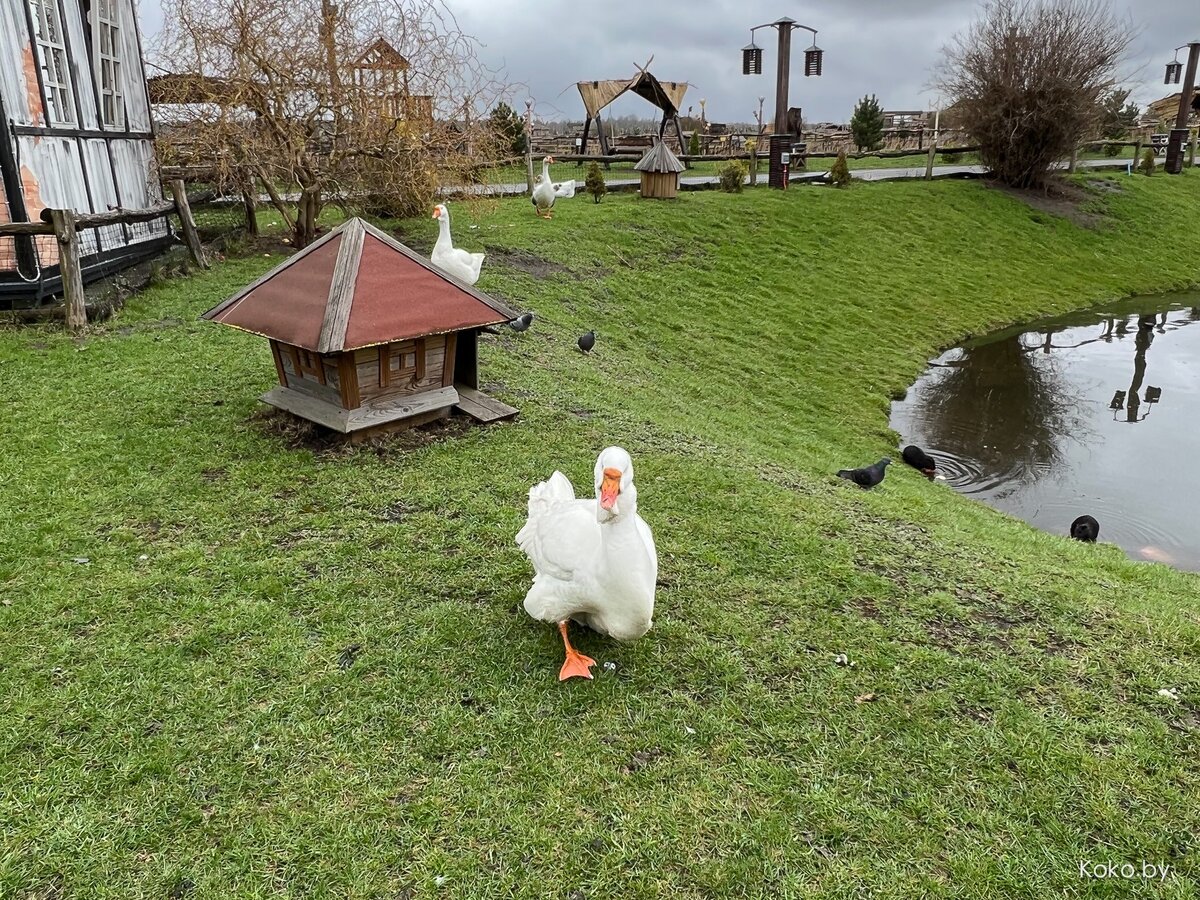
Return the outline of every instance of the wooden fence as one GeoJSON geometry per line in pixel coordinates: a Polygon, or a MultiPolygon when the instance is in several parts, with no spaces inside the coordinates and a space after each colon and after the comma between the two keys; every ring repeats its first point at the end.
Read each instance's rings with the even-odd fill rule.
{"type": "Polygon", "coordinates": [[[56,236],[59,247],[59,266],[63,288],[66,325],[71,332],[81,331],[87,324],[86,300],[82,274],[79,232],[114,225],[148,222],[174,214],[179,217],[185,244],[193,261],[203,269],[208,266],[183,182],[175,179],[167,184],[173,198],[143,209],[80,214],[71,210],[57,209],[43,209],[39,221],[6,223],[0,224],[0,237],[51,235],[56,236]]]}

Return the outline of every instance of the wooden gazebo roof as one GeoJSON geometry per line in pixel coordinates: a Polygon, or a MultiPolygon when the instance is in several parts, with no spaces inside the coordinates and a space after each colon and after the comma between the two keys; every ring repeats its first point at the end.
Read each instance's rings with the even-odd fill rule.
{"type": "Polygon", "coordinates": [[[595,118],[600,111],[626,92],[631,91],[652,103],[663,111],[667,117],[677,116],[684,96],[689,86],[688,82],[662,82],[643,68],[631,79],[620,79],[578,82],[578,86],[588,117],[595,118]]]}
{"type": "Polygon", "coordinates": [[[517,314],[503,304],[434,267],[431,262],[363,220],[353,217],[201,317],[318,353],[337,353],[391,342],[497,324],[513,319],[517,314]]]}
{"type": "Polygon", "coordinates": [[[671,151],[663,141],[657,140],[653,146],[633,168],[637,171],[668,174],[683,172],[686,168],[682,161],[671,151]]]}

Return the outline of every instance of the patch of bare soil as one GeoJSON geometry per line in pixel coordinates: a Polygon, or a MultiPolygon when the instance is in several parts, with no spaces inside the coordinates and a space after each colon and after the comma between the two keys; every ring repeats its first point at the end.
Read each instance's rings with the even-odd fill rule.
{"type": "Polygon", "coordinates": [[[489,258],[505,266],[535,277],[542,277],[570,272],[569,268],[565,266],[524,250],[496,246],[486,245],[484,249],[489,258]]]}
{"type": "Polygon", "coordinates": [[[1051,182],[1042,188],[1030,189],[1015,189],[992,181],[992,187],[1024,203],[1035,211],[1068,220],[1084,228],[1098,228],[1104,221],[1104,216],[1097,213],[1084,210],[1083,206],[1094,199],[1094,195],[1075,184],[1061,180],[1051,182]]]}
{"type": "Polygon", "coordinates": [[[349,436],[277,409],[267,408],[256,410],[251,416],[251,422],[265,434],[281,441],[289,450],[307,449],[318,455],[330,457],[349,456],[357,452],[372,452],[384,457],[451,440],[466,433],[474,425],[468,417],[457,415],[404,430],[381,434],[356,442],[349,436]]]}

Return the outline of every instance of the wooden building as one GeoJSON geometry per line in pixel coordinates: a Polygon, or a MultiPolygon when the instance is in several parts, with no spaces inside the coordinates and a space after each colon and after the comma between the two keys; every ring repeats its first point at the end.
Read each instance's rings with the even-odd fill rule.
{"type": "MultiPolygon", "coordinates": [[[[58,208],[80,213],[102,213],[114,209],[141,210],[162,201],[155,170],[151,116],[133,0],[0,0],[0,222],[37,221],[43,208],[58,208]]],[[[22,236],[0,237],[0,306],[31,305],[61,291],[61,277],[57,274],[58,248],[54,237],[22,236]]],[[[83,280],[95,278],[145,258],[171,240],[166,218],[136,225],[116,224],[80,233],[83,280]]]]}
{"type": "Polygon", "coordinates": [[[408,427],[448,415],[455,408],[485,422],[511,417],[518,412],[478,391],[477,338],[480,329],[512,320],[516,314],[499,302],[433,267],[431,262],[358,217],[346,222],[201,317],[265,337],[270,343],[279,385],[261,397],[262,401],[342,433],[408,427]]]}
{"type": "Polygon", "coordinates": [[[680,173],[684,171],[685,165],[671,151],[661,139],[642,158],[633,168],[640,173],[641,185],[640,190],[642,198],[673,199],[677,197],[680,173]]]}

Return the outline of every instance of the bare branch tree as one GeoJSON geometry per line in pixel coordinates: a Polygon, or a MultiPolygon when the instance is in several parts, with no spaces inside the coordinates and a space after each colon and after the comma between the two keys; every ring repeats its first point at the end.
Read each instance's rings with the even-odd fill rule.
{"type": "Polygon", "coordinates": [[[1130,22],[1117,18],[1107,0],[991,0],[983,6],[980,18],[947,46],[935,83],[953,100],[953,114],[980,147],[981,159],[1001,182],[1017,187],[1044,186],[1055,163],[1070,154],[1093,128],[1101,96],[1118,84],[1118,71],[1136,34],[1130,22]]]}
{"type": "Polygon", "coordinates": [[[441,0],[294,0],[265,5],[244,0],[166,0],[166,26],[154,50],[160,67],[172,74],[151,80],[157,103],[171,105],[160,148],[166,162],[207,166],[220,186],[252,191],[259,182],[292,231],[295,246],[305,246],[315,236],[317,216],[326,202],[382,214],[410,215],[427,207],[441,186],[467,183],[478,166],[505,153],[500,141],[487,122],[486,113],[508,91],[503,79],[480,62],[477,41],[463,32],[441,0]]]}

